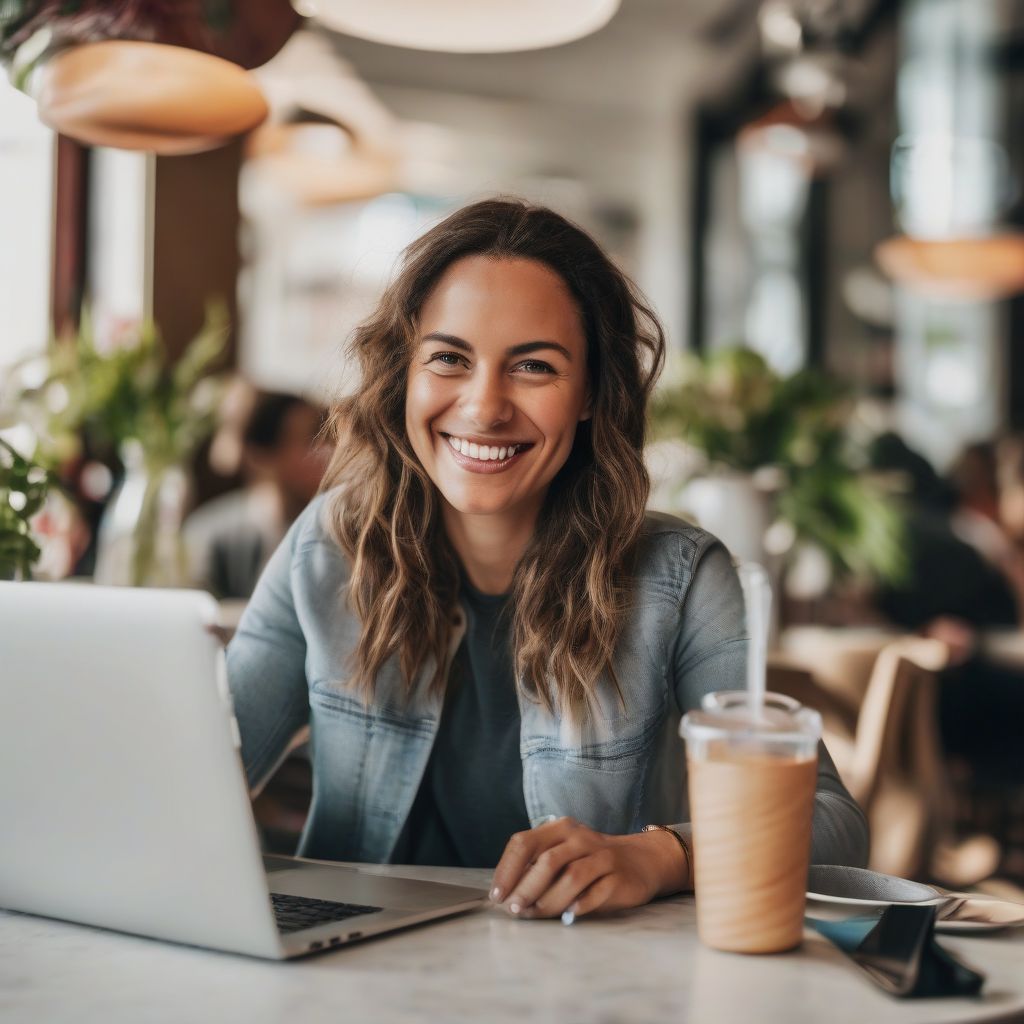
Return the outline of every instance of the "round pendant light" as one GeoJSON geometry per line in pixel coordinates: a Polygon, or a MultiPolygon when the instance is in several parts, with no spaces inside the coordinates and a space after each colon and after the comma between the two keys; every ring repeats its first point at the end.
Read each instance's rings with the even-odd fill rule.
{"type": "Polygon", "coordinates": [[[197,152],[219,146],[228,138],[253,128],[265,119],[269,110],[262,93],[249,73],[230,61],[188,48],[148,42],[111,40],[74,46],[59,51],[36,68],[27,87],[36,100],[40,119],[57,131],[88,144],[147,151],[168,155],[197,152]]]}
{"type": "Polygon", "coordinates": [[[274,60],[253,72],[271,108],[271,118],[248,137],[246,149],[246,175],[251,181],[270,183],[303,206],[321,206],[370,198],[398,187],[399,148],[395,118],[345,61],[341,60],[323,33],[303,30],[295,33],[274,60]]]}
{"type": "Polygon", "coordinates": [[[328,28],[378,43],[414,49],[458,53],[512,52],[557,46],[593,33],[607,24],[618,8],[619,0],[452,0],[310,0],[293,0],[300,14],[314,17],[328,28]]]}
{"type": "Polygon", "coordinates": [[[361,144],[338,125],[326,123],[308,124],[268,124],[259,128],[249,137],[246,152],[250,169],[261,172],[302,206],[316,207],[372,198],[397,187],[397,162],[394,154],[361,144]]]}
{"type": "Polygon", "coordinates": [[[902,235],[885,240],[876,247],[875,256],[880,268],[895,282],[907,288],[941,299],[953,299],[973,301],[994,301],[1008,297],[1024,289],[1024,235],[1012,231],[984,236],[942,239],[923,239],[902,235]]]}

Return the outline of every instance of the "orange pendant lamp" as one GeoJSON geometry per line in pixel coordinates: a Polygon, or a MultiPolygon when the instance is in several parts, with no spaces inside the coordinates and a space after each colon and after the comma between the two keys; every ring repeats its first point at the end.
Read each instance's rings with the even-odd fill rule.
{"type": "Polygon", "coordinates": [[[875,249],[876,263],[894,281],[905,288],[940,300],[997,301],[1024,290],[1024,234],[999,224],[1017,189],[1007,150],[996,138],[946,132],[901,135],[893,144],[891,176],[897,219],[905,233],[882,241],[875,249]]]}
{"type": "Polygon", "coordinates": [[[895,282],[908,289],[939,299],[952,299],[968,301],[994,301],[1006,298],[1024,290],[1024,235],[1016,232],[1003,232],[985,236],[939,239],[927,239],[901,235],[884,240],[875,248],[875,258],[881,269],[895,282]]]}
{"type": "Polygon", "coordinates": [[[272,108],[272,118],[249,136],[246,147],[247,166],[302,206],[315,207],[366,199],[400,188],[398,123],[373,92],[337,54],[323,33],[301,30],[296,32],[275,58],[254,72],[272,108]]]}
{"type": "Polygon", "coordinates": [[[15,17],[0,26],[0,59],[9,67],[12,80],[36,99],[40,119],[58,131],[83,143],[173,155],[212,149],[265,120],[269,109],[258,85],[246,69],[272,57],[301,20],[286,0],[274,0],[256,5],[237,0],[228,5],[228,18],[215,23],[208,0],[130,0],[117,4],[86,0],[72,6],[53,0],[16,3],[15,17]]]}
{"type": "Polygon", "coordinates": [[[204,151],[221,145],[231,137],[257,127],[266,117],[269,109],[259,88],[245,70],[225,59],[182,47],[149,42],[115,40],[80,45],[61,50],[38,68],[32,77],[29,92],[36,100],[40,119],[57,131],[87,144],[173,155],[204,151]]]}

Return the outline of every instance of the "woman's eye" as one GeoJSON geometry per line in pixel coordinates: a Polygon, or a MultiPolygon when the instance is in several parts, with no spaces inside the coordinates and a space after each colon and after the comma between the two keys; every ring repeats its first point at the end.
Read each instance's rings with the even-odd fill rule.
{"type": "Polygon", "coordinates": [[[519,364],[517,369],[522,369],[531,374],[551,374],[555,372],[553,368],[548,364],[542,361],[534,360],[528,360],[519,364]]]}
{"type": "Polygon", "coordinates": [[[444,366],[454,368],[462,365],[464,361],[464,357],[457,353],[451,352],[437,352],[430,357],[427,363],[439,363],[444,366]]]}

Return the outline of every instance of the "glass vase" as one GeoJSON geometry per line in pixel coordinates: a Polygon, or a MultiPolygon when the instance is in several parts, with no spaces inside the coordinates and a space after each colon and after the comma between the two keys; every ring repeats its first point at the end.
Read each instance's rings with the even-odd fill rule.
{"type": "Polygon", "coordinates": [[[188,473],[183,466],[147,458],[141,443],[130,441],[122,445],[120,454],[125,467],[125,475],[104,513],[99,530],[95,582],[108,585],[179,587],[188,585],[188,566],[182,531],[191,489],[188,473]]]}

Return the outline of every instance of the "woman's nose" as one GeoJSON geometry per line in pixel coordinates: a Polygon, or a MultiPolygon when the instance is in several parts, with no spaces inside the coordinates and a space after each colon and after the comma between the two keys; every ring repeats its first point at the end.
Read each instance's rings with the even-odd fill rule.
{"type": "Polygon", "coordinates": [[[506,390],[503,376],[484,374],[480,374],[468,384],[461,403],[463,415],[482,428],[488,428],[508,421],[512,415],[512,404],[506,390]]]}

